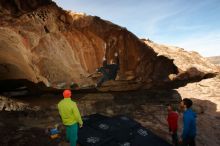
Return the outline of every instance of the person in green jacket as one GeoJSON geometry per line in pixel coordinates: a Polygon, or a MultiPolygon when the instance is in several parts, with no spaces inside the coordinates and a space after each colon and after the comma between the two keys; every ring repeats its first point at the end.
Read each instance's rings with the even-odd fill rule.
{"type": "Polygon", "coordinates": [[[67,141],[69,141],[71,146],[76,146],[77,141],[78,137],[77,132],[78,134],[78,123],[81,129],[82,125],[83,127],[83,122],[77,106],[75,102],[71,100],[71,91],[69,90],[64,90],[63,95],[64,97],[65,98],[58,103],[58,107],[59,113],[61,117],[63,123],[66,127],[66,137],[67,141]]]}

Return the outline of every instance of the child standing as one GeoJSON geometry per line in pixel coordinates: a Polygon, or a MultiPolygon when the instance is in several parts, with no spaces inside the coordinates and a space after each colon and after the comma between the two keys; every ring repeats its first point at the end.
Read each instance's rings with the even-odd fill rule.
{"type": "Polygon", "coordinates": [[[169,132],[172,137],[172,142],[174,146],[178,146],[178,138],[177,134],[178,126],[178,113],[174,111],[173,112],[173,108],[171,104],[168,104],[167,107],[168,113],[167,120],[169,128],[169,132]]]}

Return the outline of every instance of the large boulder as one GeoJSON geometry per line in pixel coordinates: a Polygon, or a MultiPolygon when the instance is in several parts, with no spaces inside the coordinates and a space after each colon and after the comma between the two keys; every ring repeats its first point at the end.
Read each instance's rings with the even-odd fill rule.
{"type": "MultiPolygon", "coordinates": [[[[0,3],[0,74],[0,80],[15,79],[27,79],[33,82],[44,82],[46,85],[56,87],[62,85],[63,89],[74,83],[78,83],[77,87],[90,87],[95,84],[98,78],[88,78],[88,75],[95,72],[96,68],[101,67],[103,58],[106,58],[108,63],[111,63],[114,58],[114,54],[118,53],[120,64],[120,68],[116,82],[106,84],[107,89],[119,84],[114,90],[120,91],[123,87],[123,90],[134,90],[142,88],[151,88],[165,85],[173,80],[169,77],[178,75],[189,69],[175,62],[173,64],[173,59],[166,55],[159,55],[153,50],[154,46],[147,45],[133,34],[126,29],[96,16],[88,16],[83,13],[78,13],[66,11],[59,7],[53,2],[49,0],[2,0],[0,3]],[[129,85],[132,81],[132,86],[129,85]]],[[[196,66],[196,70],[204,67],[208,68],[209,64],[200,64],[196,66]]],[[[211,68],[204,73],[214,73],[211,68]]],[[[194,77],[193,74],[190,79],[194,77]]],[[[190,72],[196,72],[194,70],[190,72]]],[[[198,56],[195,60],[199,58],[198,56]]]]}

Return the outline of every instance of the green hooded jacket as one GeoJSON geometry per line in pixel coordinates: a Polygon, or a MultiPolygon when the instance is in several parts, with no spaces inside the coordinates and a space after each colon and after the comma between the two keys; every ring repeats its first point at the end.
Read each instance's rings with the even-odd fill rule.
{"type": "Polygon", "coordinates": [[[79,112],[78,108],[75,102],[70,99],[72,98],[65,98],[59,102],[58,105],[59,114],[60,114],[63,124],[68,126],[71,125],[76,124],[74,123],[79,123],[81,125],[83,124],[80,113],[79,112]]]}

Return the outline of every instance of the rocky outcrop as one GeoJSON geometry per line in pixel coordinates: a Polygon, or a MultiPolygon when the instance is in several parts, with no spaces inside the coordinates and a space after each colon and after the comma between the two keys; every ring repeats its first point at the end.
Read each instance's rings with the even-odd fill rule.
{"type": "MultiPolygon", "coordinates": [[[[154,87],[161,86],[173,80],[170,75],[176,76],[180,72],[184,74],[187,69],[174,64],[172,58],[170,59],[165,55],[158,55],[153,51],[154,46],[147,45],[126,29],[107,21],[103,20],[96,16],[88,16],[84,14],[67,11],[65,11],[49,0],[1,0],[0,5],[0,80],[15,79],[27,79],[33,82],[44,82],[46,85],[56,87],[62,84],[64,88],[69,87],[70,84],[77,83],[80,88],[85,87],[89,87],[97,81],[97,77],[87,78],[88,75],[93,72],[102,65],[102,59],[105,57],[110,64],[112,61],[116,52],[119,56],[120,66],[116,83],[106,83],[107,89],[119,84],[115,90],[120,91],[123,87],[123,90],[134,90],[142,88],[147,89],[154,87]],[[133,86],[128,85],[131,81],[133,86]]],[[[208,64],[200,64],[197,67],[205,68],[208,64]]],[[[207,73],[213,73],[210,67],[207,73]]],[[[190,78],[194,77],[194,74],[190,74],[190,78]]],[[[200,78],[204,77],[201,74],[200,78]]],[[[177,80],[180,78],[174,78],[177,80]]]]}
{"type": "Polygon", "coordinates": [[[209,60],[214,64],[215,64],[220,67],[220,56],[216,56],[212,57],[208,57],[207,59],[209,60]]]}
{"type": "Polygon", "coordinates": [[[196,103],[199,105],[205,107],[204,111],[205,110],[208,113],[215,112],[219,112],[220,110],[220,99],[219,101],[220,93],[220,89],[219,91],[220,85],[220,75],[219,75],[214,78],[208,79],[203,80],[197,83],[190,83],[186,86],[185,87],[181,87],[177,90],[181,95],[184,98],[191,98],[200,100],[204,100],[205,101],[203,103],[196,103]],[[212,107],[205,102],[206,101],[209,101],[216,104],[215,107],[212,107]]]}
{"type": "Polygon", "coordinates": [[[36,9],[41,6],[49,4],[53,3],[52,2],[52,0],[1,0],[0,3],[0,13],[1,13],[5,15],[9,14],[7,15],[19,16],[25,13],[26,12],[28,12],[36,9]]]}
{"type": "Polygon", "coordinates": [[[0,112],[3,111],[27,111],[29,110],[34,111],[38,111],[39,109],[40,108],[36,106],[34,107],[29,106],[29,104],[28,103],[24,103],[20,101],[18,101],[2,96],[0,96],[0,112]]]}
{"type": "Polygon", "coordinates": [[[72,82],[77,82],[80,87],[92,85],[95,81],[91,78],[86,78],[87,75],[93,72],[102,65],[102,60],[104,56],[109,64],[113,59],[115,53],[118,53],[120,62],[120,70],[118,74],[118,80],[133,80],[139,83],[138,87],[148,84],[149,87],[154,86],[153,82],[167,80],[169,74],[176,74],[176,69],[171,60],[164,57],[157,57],[157,54],[126,29],[96,17],[89,16],[82,14],[64,11],[51,1],[33,1],[32,5],[30,1],[14,0],[1,2],[0,40],[1,44],[0,51],[0,66],[1,70],[0,75],[0,79],[16,79],[25,78],[31,81],[36,82],[42,81],[49,85],[55,85],[64,83],[68,86],[72,82]],[[161,68],[162,65],[166,68],[161,68]]]}
{"type": "Polygon", "coordinates": [[[169,46],[158,44],[150,40],[144,40],[143,38],[142,42],[143,41],[149,46],[153,48],[156,53],[158,53],[158,56],[164,56],[174,61],[172,62],[177,66],[178,70],[178,74],[176,75],[172,75],[168,76],[172,79],[176,79],[177,78],[182,80],[186,79],[197,78],[202,78],[211,74],[217,74],[219,71],[216,65],[212,64],[209,60],[203,57],[199,54],[196,52],[188,52],[181,48],[172,46],[169,46]]]}

